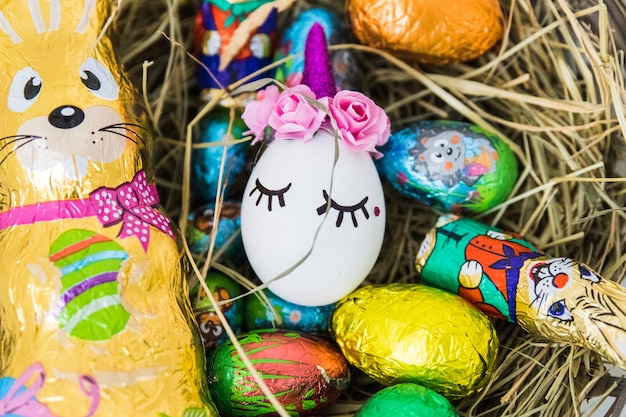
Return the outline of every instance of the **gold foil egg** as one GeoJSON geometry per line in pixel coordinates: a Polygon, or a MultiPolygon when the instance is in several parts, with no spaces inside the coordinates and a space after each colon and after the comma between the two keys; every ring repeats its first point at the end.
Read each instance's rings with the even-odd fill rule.
{"type": "Polygon", "coordinates": [[[467,61],[478,57],[492,47],[501,39],[503,32],[503,17],[498,0],[348,0],[346,6],[352,29],[362,43],[384,50],[403,58],[427,64],[445,64],[467,61]]]}
{"type": "Polygon", "coordinates": [[[423,385],[450,399],[457,399],[477,393],[486,385],[494,370],[499,344],[495,331],[489,318],[460,297],[435,288],[417,284],[398,284],[363,286],[339,301],[332,317],[331,332],[347,360],[372,378],[385,385],[409,382],[423,385]]]}

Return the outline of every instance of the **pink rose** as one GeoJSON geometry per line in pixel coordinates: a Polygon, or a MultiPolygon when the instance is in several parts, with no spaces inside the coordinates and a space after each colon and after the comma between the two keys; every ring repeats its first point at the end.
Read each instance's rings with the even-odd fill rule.
{"type": "MultiPolygon", "coordinates": [[[[275,107],[269,116],[268,123],[275,131],[274,135],[275,139],[293,139],[305,141],[309,141],[320,127],[326,116],[325,112],[319,108],[311,104],[309,100],[315,100],[315,95],[307,85],[299,85],[284,90],[279,97],[275,107]]],[[[318,102],[325,106],[328,104],[328,100],[323,99],[318,102]]]]}
{"type": "Polygon", "coordinates": [[[370,151],[377,159],[383,155],[374,148],[386,144],[390,134],[390,121],[383,109],[378,106],[370,99],[361,93],[347,90],[342,90],[337,93],[330,104],[330,111],[345,142],[348,146],[357,151],[370,151]]]}
{"type": "Polygon", "coordinates": [[[245,109],[241,117],[249,128],[250,130],[243,133],[246,135],[251,133],[255,135],[255,138],[252,143],[255,143],[263,139],[264,131],[267,126],[270,115],[275,108],[279,98],[278,88],[275,86],[269,86],[264,90],[259,92],[257,96],[260,100],[253,101],[247,104],[245,109]]]}

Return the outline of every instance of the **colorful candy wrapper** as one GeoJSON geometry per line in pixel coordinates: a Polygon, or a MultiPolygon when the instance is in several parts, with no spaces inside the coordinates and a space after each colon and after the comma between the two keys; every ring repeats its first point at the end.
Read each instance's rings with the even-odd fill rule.
{"type": "Polygon", "coordinates": [[[626,368],[626,315],[623,308],[626,303],[626,289],[617,283],[603,278],[583,263],[564,257],[552,257],[542,252],[517,235],[464,218],[452,215],[446,215],[439,218],[437,224],[426,236],[416,257],[416,267],[425,283],[456,293],[467,299],[491,317],[504,319],[517,323],[526,330],[554,341],[570,343],[588,348],[602,355],[622,368],[626,368]]]}
{"type": "Polygon", "coordinates": [[[7,104],[0,114],[0,129],[3,133],[0,170],[0,249],[5,259],[0,265],[0,414],[14,416],[215,416],[203,383],[201,350],[186,292],[179,250],[170,220],[159,211],[157,191],[143,167],[141,152],[149,136],[140,119],[132,113],[134,90],[116,62],[109,38],[101,34],[112,8],[112,1],[100,0],[21,1],[13,0],[0,2],[0,102],[7,104]]]}
{"type": "MultiPolygon", "coordinates": [[[[204,67],[199,68],[198,77],[199,88],[204,92],[203,97],[208,98],[212,89],[222,89],[266,66],[272,62],[277,37],[276,30],[278,15],[277,9],[273,8],[260,25],[247,38],[247,42],[240,47],[234,43],[230,46],[237,33],[243,31],[242,23],[256,10],[272,0],[204,0],[196,18],[196,25],[194,37],[196,51],[204,67]],[[225,56],[232,55],[232,59],[225,56]]],[[[272,74],[259,74],[255,79],[272,74]]]]}

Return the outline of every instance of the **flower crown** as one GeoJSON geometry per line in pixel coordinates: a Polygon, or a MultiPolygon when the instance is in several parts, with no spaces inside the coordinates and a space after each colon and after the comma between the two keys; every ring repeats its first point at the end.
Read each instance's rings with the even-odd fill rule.
{"type": "Polygon", "coordinates": [[[369,151],[376,159],[383,155],[375,149],[386,143],[390,135],[390,121],[384,110],[363,94],[355,91],[343,90],[337,92],[332,76],[325,37],[322,26],[316,23],[311,29],[307,37],[305,53],[305,65],[302,84],[279,91],[278,87],[272,85],[259,92],[257,98],[246,105],[242,118],[250,130],[244,133],[255,135],[254,144],[267,136],[277,139],[293,139],[305,142],[313,138],[316,132],[321,129],[337,133],[348,147],[356,151],[369,151]],[[325,65],[314,67],[311,62],[320,62],[325,65]]]}

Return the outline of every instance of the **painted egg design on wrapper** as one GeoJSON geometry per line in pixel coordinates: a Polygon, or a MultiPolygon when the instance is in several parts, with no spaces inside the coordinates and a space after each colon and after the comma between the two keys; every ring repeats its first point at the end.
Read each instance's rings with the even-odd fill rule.
{"type": "Polygon", "coordinates": [[[423,203],[446,211],[463,212],[482,212],[502,203],[510,194],[517,179],[517,162],[509,146],[499,138],[477,126],[453,121],[430,121],[419,123],[394,133],[388,142],[381,150],[387,156],[376,162],[380,172],[400,192],[423,203]]]}
{"type": "Polygon", "coordinates": [[[71,230],[62,234],[53,244],[50,251],[50,259],[61,272],[62,291],[59,303],[59,314],[58,319],[60,327],[71,336],[87,340],[106,340],[123,330],[131,317],[121,303],[117,280],[118,272],[128,255],[120,245],[104,236],[85,230],[71,230]]]}
{"type": "Polygon", "coordinates": [[[323,29],[317,24],[311,28],[305,58],[304,80],[313,82],[314,91],[305,84],[287,89],[280,93],[276,87],[270,86],[264,92],[262,100],[250,102],[242,116],[258,140],[267,136],[273,138],[257,162],[244,191],[241,216],[241,230],[245,252],[255,273],[278,296],[292,303],[310,306],[330,305],[360,285],[374,265],[381,248],[385,227],[385,204],[382,186],[370,153],[379,156],[375,147],[384,143],[389,135],[389,119],[382,109],[361,93],[349,91],[335,92],[323,29]],[[317,63],[325,63],[321,70],[308,65],[317,57],[317,63]]]}
{"type": "MultiPolygon", "coordinates": [[[[316,415],[319,411],[333,403],[348,385],[350,376],[348,364],[335,346],[325,340],[293,331],[275,330],[260,330],[239,335],[237,340],[259,374],[272,393],[289,414],[293,416],[316,415]]],[[[247,368],[231,342],[227,341],[218,348],[209,359],[208,370],[210,392],[222,417],[276,415],[276,410],[263,393],[247,368]]]]}
{"type": "Polygon", "coordinates": [[[245,318],[246,325],[249,330],[271,328],[281,328],[320,334],[328,331],[329,323],[335,304],[319,306],[304,306],[288,302],[268,290],[263,290],[270,304],[269,306],[264,303],[260,297],[253,295],[249,296],[246,301],[245,318]]]}

